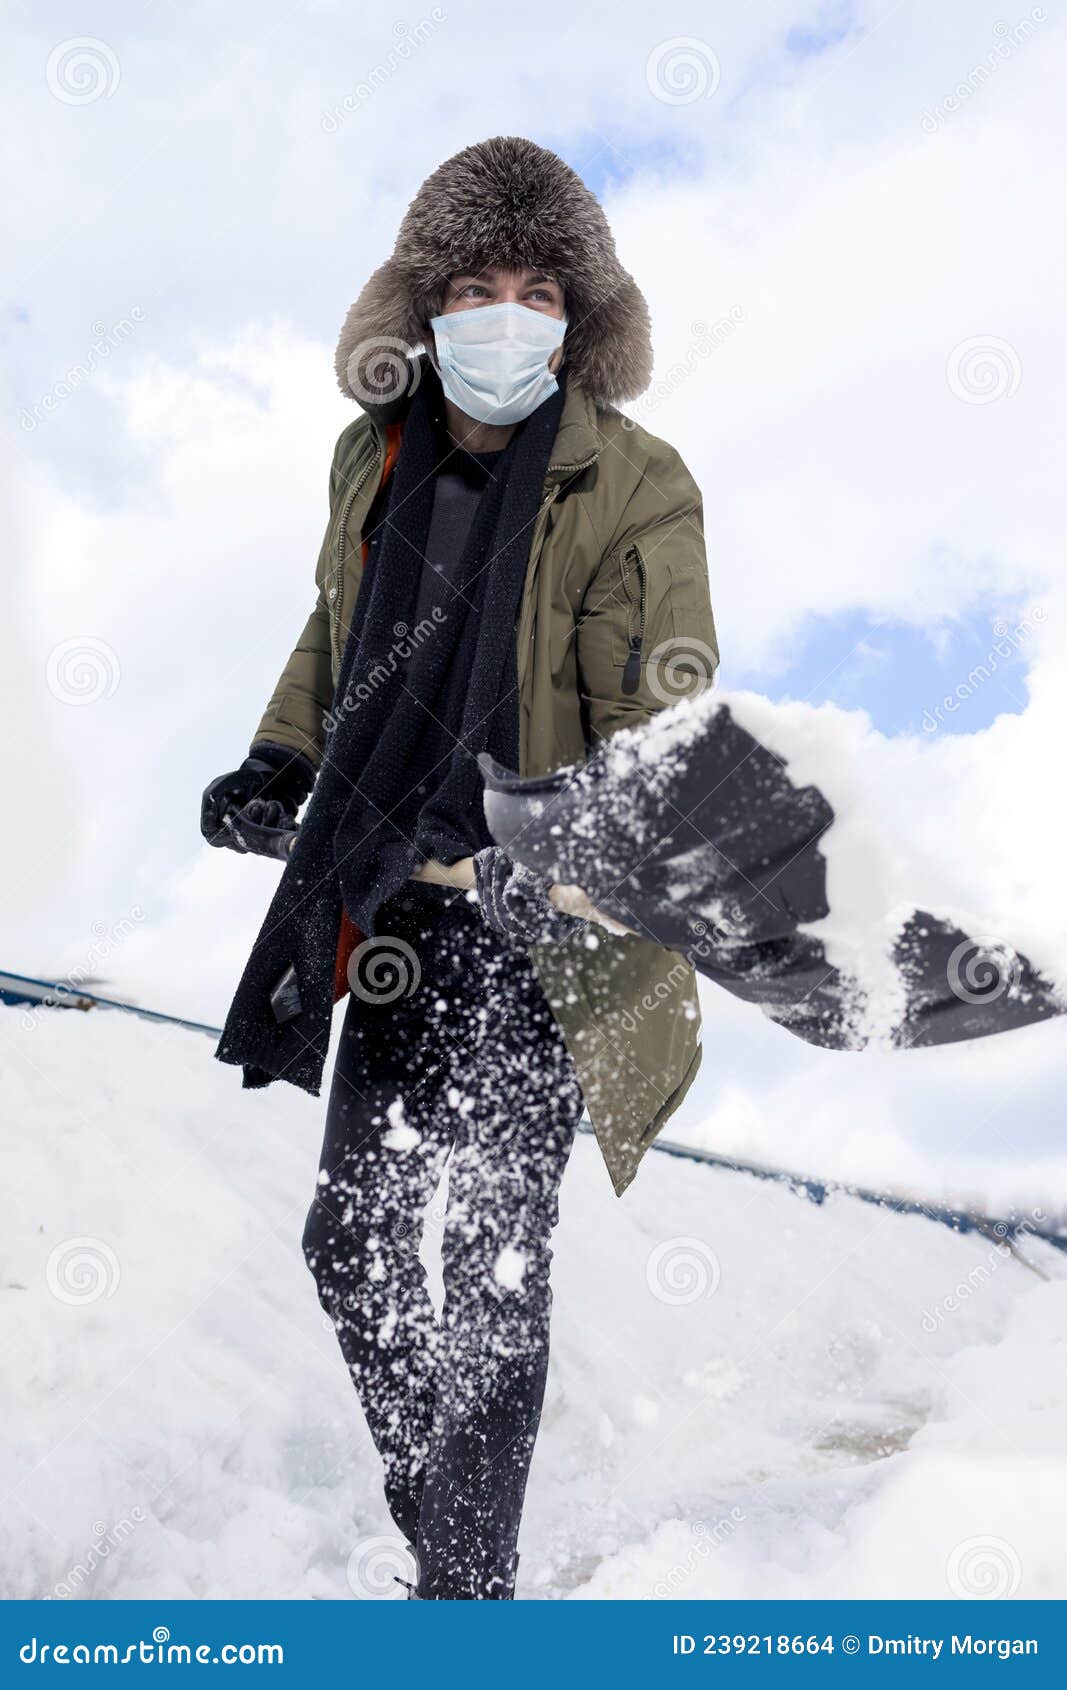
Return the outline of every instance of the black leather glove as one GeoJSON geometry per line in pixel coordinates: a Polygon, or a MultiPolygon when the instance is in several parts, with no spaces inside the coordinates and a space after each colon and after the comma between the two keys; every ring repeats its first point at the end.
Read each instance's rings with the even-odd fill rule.
{"type": "Polygon", "coordinates": [[[297,752],[266,742],[254,744],[249,755],[238,769],[215,779],[206,789],[202,797],[201,832],[210,845],[259,854],[286,856],[289,843],[288,837],[298,810],[314,784],[315,770],[309,759],[297,752]]]}
{"type": "Polygon", "coordinates": [[[490,846],[477,853],[473,859],[476,889],[483,918],[490,929],[502,937],[521,943],[562,943],[588,924],[559,910],[549,899],[547,885],[535,872],[513,862],[501,847],[490,846]]]}

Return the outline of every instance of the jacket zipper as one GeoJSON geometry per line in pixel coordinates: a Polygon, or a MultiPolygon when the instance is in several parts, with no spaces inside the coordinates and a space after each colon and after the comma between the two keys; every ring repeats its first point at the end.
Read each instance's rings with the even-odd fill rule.
{"type": "Polygon", "coordinates": [[[589,459],[574,465],[551,464],[545,474],[576,474],[592,466],[597,460],[599,453],[594,453],[589,459]]]}
{"type": "MultiPolygon", "coordinates": [[[[539,548],[547,521],[547,514],[562,490],[563,482],[557,481],[543,494],[531,537],[531,558],[539,548]]],[[[533,602],[532,597],[524,592],[519,615],[519,637],[520,665],[521,657],[532,638],[532,622],[533,602]]],[[[574,475],[596,463],[598,454],[594,454],[586,460],[576,465],[550,464],[545,474],[574,475]]]]}
{"type": "Polygon", "coordinates": [[[642,652],[645,633],[647,610],[647,577],[645,563],[638,547],[633,544],[624,555],[624,580],[627,566],[632,563],[638,574],[639,592],[637,629],[629,636],[629,647],[623,671],[621,686],[622,694],[631,695],[637,691],[640,684],[642,652]]]}
{"type": "Polygon", "coordinates": [[[331,604],[331,648],[335,666],[339,666],[342,655],[340,631],[343,596],[344,562],[346,547],[347,522],[353,504],[374,467],[381,462],[381,452],[376,448],[375,453],[349,492],[343,504],[338,541],[338,560],[331,585],[333,592],[331,604]]]}

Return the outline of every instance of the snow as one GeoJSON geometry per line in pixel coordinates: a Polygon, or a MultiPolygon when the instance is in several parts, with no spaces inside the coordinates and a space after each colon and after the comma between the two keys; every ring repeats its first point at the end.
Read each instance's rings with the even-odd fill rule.
{"type": "MultiPolygon", "coordinates": [[[[1061,1543],[1067,1476],[1062,1430],[1067,1410],[1067,1259],[1030,1238],[1019,1261],[1001,1244],[835,1196],[818,1208],[780,1186],[652,1154],[622,1202],[615,1200],[593,1141],[580,1137],[564,1182],[555,1252],[554,1356],[521,1542],[520,1596],[535,1598],[1067,1595],[1061,1543]]],[[[8,1399],[1,1479],[9,1526],[0,1543],[0,1589],[5,1596],[341,1598],[388,1595],[406,1563],[381,1499],[378,1463],[299,1249],[304,1212],[315,1190],[323,1104],[283,1087],[245,1095],[202,1036],[113,1014],[0,1009],[0,1052],[10,1151],[0,1277],[8,1399]]]]}
{"type": "Polygon", "coordinates": [[[522,1287],[526,1266],[526,1259],[523,1253],[511,1246],[506,1246],[499,1254],[494,1265],[494,1277],[497,1284],[505,1290],[518,1290],[522,1287]]]}
{"type": "Polygon", "coordinates": [[[381,1141],[384,1148],[401,1152],[406,1152],[416,1147],[421,1141],[421,1134],[406,1121],[403,1100],[398,1099],[389,1105],[386,1112],[389,1125],[383,1134],[381,1141]]]}
{"type": "Polygon", "coordinates": [[[807,929],[823,941],[829,961],[861,978],[871,995],[871,1016],[890,1027],[899,1017],[899,984],[888,955],[901,922],[917,907],[949,921],[1008,956],[1022,950],[1062,989],[1067,983],[1067,937],[1058,880],[1047,854],[1047,841],[1035,835],[1033,814],[1011,809],[1007,786],[1009,765],[1020,755],[1020,717],[1003,716],[968,748],[973,759],[980,745],[989,763],[982,782],[958,780],[958,748],[890,740],[873,730],[864,712],[793,702],[776,705],[759,693],[724,693],[738,722],[784,761],[796,785],[816,784],[833,807],[835,820],[819,841],[826,863],[829,917],[807,929]]]}
{"type": "MultiPolygon", "coordinates": [[[[1020,875],[1017,855],[1010,880],[974,824],[975,793],[956,794],[936,787],[943,765],[938,748],[924,749],[915,762],[908,825],[903,824],[899,786],[888,800],[881,777],[887,760],[901,748],[873,730],[864,712],[793,702],[775,703],[760,694],[705,687],[635,728],[616,734],[602,747],[584,788],[589,806],[570,819],[571,837],[596,843],[607,820],[616,823],[628,846],[641,847],[640,859],[671,839],[664,835],[678,789],[694,771],[705,772],[701,759],[716,734],[716,718],[728,710],[734,721],[782,764],[795,788],[815,787],[830,804],[833,818],[818,839],[825,865],[827,916],[801,925],[855,990],[849,1018],[852,1048],[893,1047],[904,1023],[908,992],[894,953],[907,922],[921,909],[967,933],[950,960],[945,991],[971,1003],[1015,991],[1020,970],[1020,933],[1027,935],[1026,951],[1067,1006],[1067,934],[1060,919],[1058,876],[1020,875]]],[[[668,864],[670,900],[729,936],[751,936],[733,857],[758,859],[759,831],[741,842],[711,827],[710,843],[681,852],[668,864]]],[[[1020,719],[1003,717],[985,736],[1003,762],[1020,719]]],[[[580,873],[566,858],[557,872],[580,873]]]]}

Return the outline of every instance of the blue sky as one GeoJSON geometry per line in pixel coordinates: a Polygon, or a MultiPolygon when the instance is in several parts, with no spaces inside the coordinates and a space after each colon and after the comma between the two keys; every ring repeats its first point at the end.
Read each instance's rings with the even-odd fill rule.
{"type": "Polygon", "coordinates": [[[882,733],[974,734],[1004,713],[1019,714],[1026,708],[1029,643],[1025,607],[1014,605],[994,615],[992,606],[929,629],[848,612],[815,619],[801,627],[796,648],[786,667],[770,671],[725,665],[724,683],[782,699],[801,699],[816,704],[829,702],[846,709],[863,709],[882,733]],[[997,632],[1003,622],[1014,637],[997,632]]]}

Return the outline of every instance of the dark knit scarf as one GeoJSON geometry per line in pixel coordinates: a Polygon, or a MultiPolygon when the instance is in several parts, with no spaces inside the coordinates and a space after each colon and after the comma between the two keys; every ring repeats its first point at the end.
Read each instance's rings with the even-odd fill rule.
{"type": "Polygon", "coordinates": [[[483,817],[483,782],[475,759],[485,750],[514,768],[518,759],[518,711],[515,630],[532,536],[562,405],[562,392],[552,396],[515,433],[481,499],[461,560],[451,579],[422,594],[421,619],[416,620],[440,452],[432,417],[434,390],[431,376],[419,386],[406,421],[382,533],[356,605],[353,640],[342,670],[334,710],[337,726],[325,753],[341,781],[351,782],[348,802],[335,836],[334,854],[345,906],[356,925],[373,934],[379,905],[408,879],[417,862],[432,857],[451,862],[491,843],[483,817]]]}
{"type": "Polygon", "coordinates": [[[452,861],[491,842],[483,819],[483,781],[475,759],[483,750],[511,768],[518,764],[518,704],[515,633],[532,536],[563,404],[563,386],[517,429],[483,495],[458,569],[435,595],[437,615],[416,614],[440,456],[432,416],[436,386],[429,375],[414,395],[404,426],[382,531],[363,576],[340,674],[324,759],[298,838],[234,999],[217,1053],[222,1060],[244,1064],[246,1085],[283,1077],[316,1092],[328,1047],[335,952],[342,904],[359,929],[374,936],[382,903],[405,884],[417,862],[430,856],[452,861]]]}

